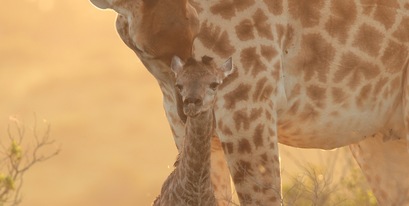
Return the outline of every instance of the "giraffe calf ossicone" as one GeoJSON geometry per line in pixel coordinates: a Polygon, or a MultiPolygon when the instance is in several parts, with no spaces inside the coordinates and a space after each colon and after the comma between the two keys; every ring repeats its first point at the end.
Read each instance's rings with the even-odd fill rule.
{"type": "Polygon", "coordinates": [[[175,169],[166,180],[162,187],[160,196],[154,202],[154,206],[213,206],[217,205],[217,201],[215,197],[210,175],[211,140],[214,135],[215,124],[215,120],[213,108],[218,87],[227,76],[231,74],[233,70],[231,57],[221,66],[218,68],[210,57],[204,56],[200,62],[192,58],[188,59],[185,64],[180,58],[175,56],[172,60],[171,69],[175,73],[176,81],[175,86],[182,98],[182,103],[183,111],[187,118],[185,126],[185,139],[181,151],[175,164],[175,169]]]}

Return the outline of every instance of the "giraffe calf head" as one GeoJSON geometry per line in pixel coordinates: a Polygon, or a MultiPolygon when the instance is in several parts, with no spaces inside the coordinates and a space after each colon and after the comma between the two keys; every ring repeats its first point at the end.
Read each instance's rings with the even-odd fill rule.
{"type": "Polygon", "coordinates": [[[184,114],[190,117],[194,117],[200,113],[208,110],[212,108],[218,88],[225,78],[233,72],[232,59],[230,58],[220,66],[216,65],[211,57],[203,56],[201,61],[197,61],[192,58],[188,59],[186,63],[182,61],[179,57],[175,56],[172,60],[171,65],[171,70],[175,73],[176,79],[175,87],[182,97],[184,114]]]}

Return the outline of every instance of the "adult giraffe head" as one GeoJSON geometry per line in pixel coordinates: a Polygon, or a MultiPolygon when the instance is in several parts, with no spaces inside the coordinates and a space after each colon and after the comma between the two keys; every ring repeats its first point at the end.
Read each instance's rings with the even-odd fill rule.
{"type": "Polygon", "coordinates": [[[172,57],[176,55],[185,60],[192,56],[192,47],[193,41],[197,34],[199,29],[199,23],[197,14],[195,9],[189,4],[187,0],[91,0],[92,4],[101,9],[113,9],[118,13],[117,26],[118,32],[125,43],[141,57],[157,59],[161,60],[168,65],[170,65],[172,57]]]}

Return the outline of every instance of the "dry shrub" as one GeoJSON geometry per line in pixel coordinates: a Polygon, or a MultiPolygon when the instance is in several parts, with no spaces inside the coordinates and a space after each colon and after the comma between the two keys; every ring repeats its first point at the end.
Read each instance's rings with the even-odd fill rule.
{"type": "Polygon", "coordinates": [[[43,162],[57,155],[61,150],[54,147],[52,148],[49,147],[55,146],[55,140],[50,139],[50,124],[45,121],[44,120],[45,130],[41,135],[38,131],[36,117],[29,136],[26,136],[26,127],[16,117],[10,117],[10,123],[7,130],[7,137],[4,139],[0,133],[0,143],[1,146],[0,151],[0,206],[10,205],[15,206],[20,204],[22,200],[21,193],[21,189],[23,185],[23,178],[26,172],[38,163],[43,162]]]}

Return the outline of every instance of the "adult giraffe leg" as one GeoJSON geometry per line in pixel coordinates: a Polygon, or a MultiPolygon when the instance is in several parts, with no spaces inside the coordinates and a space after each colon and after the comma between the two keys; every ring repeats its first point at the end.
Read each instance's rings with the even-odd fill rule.
{"type": "Polygon", "coordinates": [[[214,136],[211,143],[212,148],[211,153],[211,178],[213,185],[214,192],[219,206],[224,206],[231,205],[232,197],[232,193],[230,181],[230,174],[222,146],[220,141],[218,137],[214,136]]]}
{"type": "Polygon", "coordinates": [[[234,184],[240,201],[240,205],[267,205],[269,206],[281,204],[281,190],[280,167],[277,144],[276,128],[274,119],[272,113],[266,111],[266,109],[261,107],[246,107],[236,110],[218,120],[218,124],[220,136],[234,184]]]}
{"type": "Polygon", "coordinates": [[[373,137],[369,137],[359,143],[350,145],[350,150],[361,168],[378,201],[379,205],[409,205],[409,154],[407,150],[407,139],[391,140],[384,141],[383,135],[376,135],[373,137]]]}

